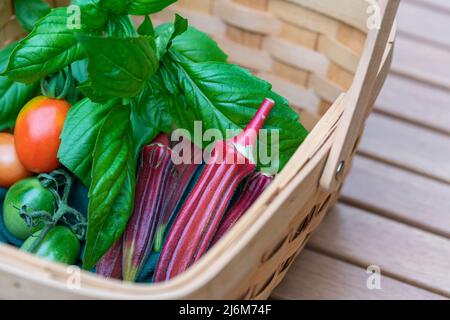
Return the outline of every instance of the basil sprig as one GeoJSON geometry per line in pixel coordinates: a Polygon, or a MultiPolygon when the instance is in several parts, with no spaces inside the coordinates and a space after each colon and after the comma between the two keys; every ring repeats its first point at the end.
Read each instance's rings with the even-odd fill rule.
{"type": "MultiPolygon", "coordinates": [[[[176,0],[72,0],[72,4],[78,5],[81,16],[80,25],[74,29],[67,22],[73,12],[64,8],[53,9],[43,18],[37,21],[31,33],[19,43],[5,51],[0,77],[0,114],[0,129],[13,126],[15,117],[22,104],[29,99],[35,89],[35,83],[64,69],[69,70],[84,98],[75,104],[68,113],[61,137],[62,142],[58,154],[61,163],[76,175],[89,189],[88,223],[85,254],[83,258],[84,268],[90,269],[121,236],[132,213],[137,160],[142,146],[151,141],[160,131],[169,132],[176,128],[184,128],[194,134],[193,121],[202,121],[204,129],[217,128],[225,135],[227,129],[242,129],[250,121],[264,97],[275,99],[276,105],[267,121],[266,127],[269,131],[278,130],[280,161],[280,170],[308,134],[298,120],[298,116],[288,105],[287,101],[273,91],[270,84],[257,78],[244,69],[227,62],[227,56],[209,36],[188,25],[188,21],[177,14],[173,22],[154,28],[149,15],[171,5],[176,0]],[[145,15],[144,21],[137,30],[127,15],[145,15]]],[[[267,147],[275,142],[270,140],[259,142],[260,147],[267,147]]]]}

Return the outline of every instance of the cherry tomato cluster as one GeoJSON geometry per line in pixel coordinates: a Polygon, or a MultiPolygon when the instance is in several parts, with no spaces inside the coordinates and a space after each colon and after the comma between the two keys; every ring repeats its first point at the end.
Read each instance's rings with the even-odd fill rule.
{"type": "Polygon", "coordinates": [[[70,105],[65,100],[61,100],[38,96],[27,103],[22,109],[18,115],[13,133],[5,132],[0,132],[0,188],[9,188],[3,203],[3,223],[7,231],[14,237],[20,240],[25,240],[20,249],[54,261],[70,264],[75,263],[80,251],[80,243],[72,231],[66,226],[53,226],[45,235],[37,247],[33,249],[33,244],[43,231],[44,225],[43,220],[30,228],[21,216],[22,210],[53,213],[56,209],[55,198],[49,190],[43,187],[37,177],[31,177],[35,174],[51,172],[60,166],[57,154],[60,144],[60,136],[70,105]]]}
{"type": "Polygon", "coordinates": [[[0,133],[0,187],[8,188],[16,182],[30,176],[34,173],[43,173],[52,171],[60,166],[57,156],[58,149],[60,145],[60,137],[66,116],[71,106],[64,100],[53,99],[42,96],[38,96],[27,103],[22,109],[17,117],[14,134],[8,133],[0,133]]]}

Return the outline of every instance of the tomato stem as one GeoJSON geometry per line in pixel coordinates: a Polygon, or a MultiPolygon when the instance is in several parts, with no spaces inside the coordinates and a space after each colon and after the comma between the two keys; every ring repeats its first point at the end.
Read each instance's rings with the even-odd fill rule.
{"type": "Polygon", "coordinates": [[[30,253],[35,253],[36,250],[43,240],[50,230],[50,229],[54,227],[54,224],[52,223],[46,223],[44,227],[39,234],[39,235],[36,239],[31,246],[29,250],[30,253]]]}
{"type": "Polygon", "coordinates": [[[73,183],[73,179],[70,174],[63,170],[56,170],[49,174],[42,174],[38,176],[38,178],[42,186],[47,189],[53,194],[56,204],[56,208],[55,212],[51,213],[44,211],[27,212],[27,207],[20,208],[20,215],[27,225],[31,227],[41,223],[44,217],[44,227],[30,248],[30,252],[34,252],[50,229],[57,225],[60,221],[68,225],[78,239],[81,240],[85,237],[87,223],[83,214],[68,205],[68,200],[71,188],[73,183]],[[63,195],[61,197],[58,191],[63,186],[63,195]]]}

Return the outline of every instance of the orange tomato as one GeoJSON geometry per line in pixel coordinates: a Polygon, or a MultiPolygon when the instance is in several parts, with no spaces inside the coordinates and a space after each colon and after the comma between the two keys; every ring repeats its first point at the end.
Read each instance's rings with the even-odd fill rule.
{"type": "Polygon", "coordinates": [[[8,133],[0,133],[0,187],[7,188],[9,187],[18,181],[28,177],[32,174],[22,165],[19,159],[15,149],[14,142],[14,138],[12,134],[8,133]]]}
{"type": "Polygon", "coordinates": [[[67,114],[70,108],[70,104],[65,101],[39,96],[28,102],[22,109],[17,117],[16,124],[14,131],[15,144],[17,153],[22,164],[30,171],[37,173],[49,172],[58,168],[60,165],[57,155],[58,150],[61,142],[60,137],[67,114]]]}

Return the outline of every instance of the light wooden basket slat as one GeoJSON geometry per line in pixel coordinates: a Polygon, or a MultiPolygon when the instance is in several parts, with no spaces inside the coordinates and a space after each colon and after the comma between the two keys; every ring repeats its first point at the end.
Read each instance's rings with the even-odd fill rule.
{"type": "MultiPolygon", "coordinates": [[[[292,263],[328,210],[336,201],[363,129],[363,123],[383,84],[391,63],[395,33],[395,27],[391,27],[399,0],[381,1],[379,7],[369,7],[374,2],[363,0],[203,0],[181,0],[174,5],[153,17],[158,24],[172,19],[175,11],[188,18],[191,24],[211,34],[229,55],[231,61],[246,67],[259,76],[271,82],[276,91],[287,97],[302,116],[302,121],[312,132],[285,168],[247,213],[227,235],[196,264],[183,274],[169,282],[152,285],[132,284],[103,279],[95,275],[45,261],[7,246],[0,246],[0,298],[74,298],[177,299],[226,298],[265,299],[282,279],[292,263]],[[366,26],[369,15],[383,12],[387,8],[381,30],[368,31],[366,26]],[[341,159],[347,164],[338,178],[333,172],[341,159]],[[335,156],[329,157],[332,150],[335,156]]],[[[15,20],[11,2],[3,0],[0,4],[0,43],[5,44],[20,37],[23,33],[15,20]]],[[[49,1],[54,5],[65,5],[67,0],[49,1]]]]}

